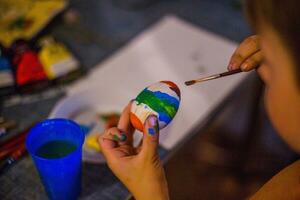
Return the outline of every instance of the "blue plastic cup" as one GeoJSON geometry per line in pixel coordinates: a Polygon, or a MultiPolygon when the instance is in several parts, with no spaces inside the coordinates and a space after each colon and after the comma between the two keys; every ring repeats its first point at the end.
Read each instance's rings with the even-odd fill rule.
{"type": "Polygon", "coordinates": [[[47,119],[33,127],[30,131],[26,139],[26,146],[34,162],[49,198],[53,200],[70,200],[77,199],[81,190],[81,171],[82,149],[82,144],[83,146],[85,136],[79,125],[70,120],[64,119],[47,119]],[[54,141],[64,141],[70,143],[76,146],[76,149],[64,157],[56,158],[45,158],[38,155],[37,154],[38,149],[45,144],[54,141]]]}

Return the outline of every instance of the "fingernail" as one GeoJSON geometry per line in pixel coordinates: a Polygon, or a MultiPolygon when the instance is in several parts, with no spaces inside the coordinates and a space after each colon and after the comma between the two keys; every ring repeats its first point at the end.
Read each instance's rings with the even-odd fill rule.
{"type": "Polygon", "coordinates": [[[228,70],[232,70],[233,68],[233,63],[229,63],[228,68],[227,66],[228,70]]]}
{"type": "Polygon", "coordinates": [[[245,63],[241,65],[241,69],[243,70],[247,70],[249,66],[249,64],[247,63],[245,63]]]}
{"type": "Polygon", "coordinates": [[[120,136],[120,141],[124,142],[124,140],[125,142],[127,138],[126,134],[122,133],[120,136]]]}
{"type": "Polygon", "coordinates": [[[148,119],[151,127],[154,127],[157,123],[157,118],[153,115],[151,116],[149,116],[148,119]]]}
{"type": "Polygon", "coordinates": [[[127,137],[126,134],[122,133],[114,135],[112,137],[113,140],[118,141],[122,141],[122,142],[126,141],[127,137]]]}
{"type": "Polygon", "coordinates": [[[148,129],[148,134],[152,136],[153,136],[157,133],[158,133],[159,130],[158,121],[156,117],[157,116],[152,115],[154,116],[149,116],[148,119],[147,118],[150,127],[148,129]]]}
{"type": "Polygon", "coordinates": [[[229,69],[232,70],[236,69],[238,66],[235,62],[231,62],[229,65],[229,69]]]}

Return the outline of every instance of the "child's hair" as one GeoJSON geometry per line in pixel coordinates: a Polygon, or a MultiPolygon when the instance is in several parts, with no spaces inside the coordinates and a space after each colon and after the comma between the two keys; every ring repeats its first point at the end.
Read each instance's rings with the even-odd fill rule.
{"type": "Polygon", "coordinates": [[[265,23],[271,26],[279,34],[281,39],[288,49],[294,60],[294,62],[297,66],[295,70],[296,70],[296,75],[300,88],[300,24],[300,1],[298,0],[246,0],[245,3],[246,3],[245,7],[246,13],[252,27],[257,31],[259,31],[260,27],[265,23]]]}

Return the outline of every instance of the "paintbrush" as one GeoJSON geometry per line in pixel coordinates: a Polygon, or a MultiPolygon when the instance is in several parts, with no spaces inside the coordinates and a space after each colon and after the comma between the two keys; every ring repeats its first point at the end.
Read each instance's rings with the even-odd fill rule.
{"type": "Polygon", "coordinates": [[[206,81],[215,79],[230,75],[231,75],[242,72],[242,70],[240,69],[235,69],[237,70],[233,70],[226,72],[222,72],[224,73],[217,74],[202,78],[188,81],[185,82],[185,85],[190,86],[190,85],[194,85],[194,84],[206,81]]]}
{"type": "Polygon", "coordinates": [[[11,166],[16,162],[22,158],[22,156],[24,156],[25,155],[27,151],[26,150],[25,143],[22,144],[16,149],[4,160],[0,162],[0,174],[4,172],[7,168],[11,166]]]}

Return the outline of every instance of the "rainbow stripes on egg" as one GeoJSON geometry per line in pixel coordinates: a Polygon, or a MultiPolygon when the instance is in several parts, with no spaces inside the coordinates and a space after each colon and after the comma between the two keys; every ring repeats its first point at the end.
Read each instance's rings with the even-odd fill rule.
{"type": "Polygon", "coordinates": [[[145,120],[146,120],[149,115],[157,115],[159,123],[160,130],[169,124],[176,114],[180,104],[180,91],[176,84],[170,81],[161,81],[145,88],[136,98],[133,102],[131,106],[130,120],[133,126],[137,129],[141,131],[143,130],[145,120]]]}

